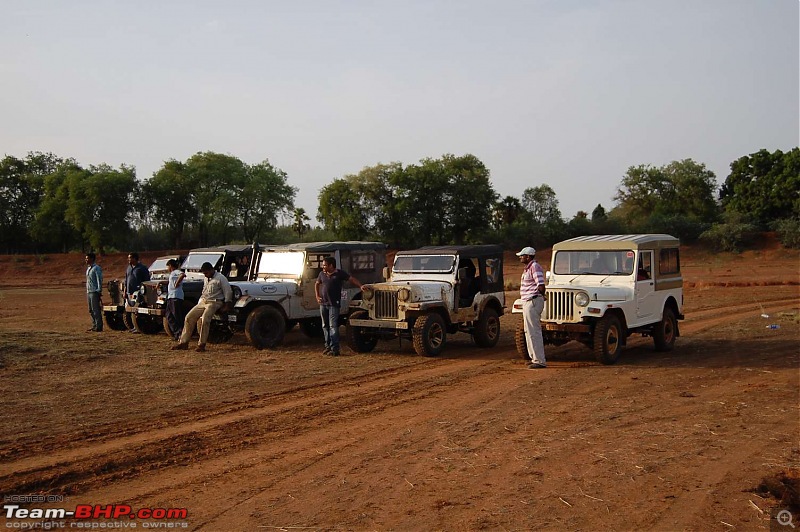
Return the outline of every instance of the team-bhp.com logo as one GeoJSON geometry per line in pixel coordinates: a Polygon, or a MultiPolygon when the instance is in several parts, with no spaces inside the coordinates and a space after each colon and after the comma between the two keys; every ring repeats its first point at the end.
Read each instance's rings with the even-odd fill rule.
{"type": "MultiPolygon", "coordinates": [[[[24,508],[17,504],[4,504],[3,513],[7,520],[36,519],[51,520],[51,524],[48,528],[87,528],[89,524],[82,521],[102,519],[117,521],[118,529],[120,524],[126,520],[143,520],[142,528],[161,528],[157,522],[186,519],[189,511],[185,508],[146,508],[134,509],[128,505],[77,505],[74,511],[63,508],[24,508]],[[71,519],[70,523],[55,520],[71,519]]],[[[25,526],[9,526],[10,521],[6,523],[6,528],[30,528],[25,526]]],[[[124,527],[134,528],[136,524],[128,522],[124,527]]],[[[184,521],[183,528],[188,525],[184,521]]]]}

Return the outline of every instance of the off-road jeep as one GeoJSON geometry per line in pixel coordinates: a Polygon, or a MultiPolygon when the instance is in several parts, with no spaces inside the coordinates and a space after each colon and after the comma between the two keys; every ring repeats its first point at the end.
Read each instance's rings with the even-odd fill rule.
{"type": "Polygon", "coordinates": [[[397,337],[410,339],[418,355],[436,356],[444,349],[448,333],[465,332],[471,334],[476,344],[482,347],[492,347],[497,344],[500,333],[499,317],[503,314],[505,302],[503,283],[503,248],[496,245],[470,246],[432,246],[410,251],[401,251],[395,257],[390,281],[362,287],[362,301],[352,304],[346,332],[348,345],[356,352],[371,352],[379,339],[397,337]]]}
{"type": "MultiPolygon", "coordinates": [[[[257,244],[250,245],[234,245],[192,249],[181,265],[186,277],[182,283],[184,294],[183,306],[186,313],[198,302],[203,287],[204,277],[200,268],[205,261],[210,263],[231,281],[248,279],[252,262],[259,249],[257,244]]],[[[166,260],[177,256],[163,257],[163,273],[154,273],[151,269],[151,280],[143,283],[135,302],[126,307],[137,329],[148,334],[154,334],[163,330],[170,334],[165,314],[166,301],[168,290],[168,273],[166,269],[166,260]]],[[[212,337],[217,341],[229,338],[232,333],[227,326],[212,328],[212,337]]],[[[160,263],[161,257],[154,264],[160,263]]]]}
{"type": "MultiPolygon", "coordinates": [[[[316,300],[315,283],[322,269],[322,259],[331,256],[337,260],[337,267],[349,273],[363,283],[371,283],[382,280],[386,257],[386,245],[378,242],[313,242],[263,248],[254,262],[254,267],[248,280],[230,283],[236,295],[234,309],[227,317],[227,323],[236,330],[243,330],[249,342],[256,348],[271,348],[281,344],[286,331],[298,323],[305,334],[311,337],[320,337],[322,333],[319,305],[316,300]]],[[[350,302],[361,297],[359,288],[347,282],[342,291],[342,319],[346,320],[350,302]]],[[[214,320],[226,319],[217,315],[214,320]]]]}
{"type": "MultiPolygon", "coordinates": [[[[683,295],[679,256],[679,239],[663,234],[583,236],[560,242],[553,247],[551,267],[548,277],[545,306],[540,320],[545,344],[560,345],[574,339],[592,349],[597,360],[605,364],[616,363],[629,335],[637,333],[653,338],[656,351],[671,351],[679,332],[677,320],[683,319],[683,295]]],[[[523,324],[519,322],[515,337],[517,350],[524,358],[528,356],[523,324]]],[[[522,299],[514,303],[512,313],[522,313],[522,299]]]]}
{"type": "MultiPolygon", "coordinates": [[[[129,301],[124,301],[123,293],[124,293],[123,281],[115,279],[108,282],[107,286],[111,303],[102,307],[106,325],[112,330],[126,330],[134,327],[134,314],[126,308],[134,308],[138,302],[145,301],[141,298],[144,293],[141,288],[139,294],[129,295],[129,301]]],[[[151,282],[168,279],[169,273],[166,266],[167,260],[174,259],[180,263],[184,257],[180,255],[169,255],[156,258],[148,269],[151,276],[151,282]]]]}

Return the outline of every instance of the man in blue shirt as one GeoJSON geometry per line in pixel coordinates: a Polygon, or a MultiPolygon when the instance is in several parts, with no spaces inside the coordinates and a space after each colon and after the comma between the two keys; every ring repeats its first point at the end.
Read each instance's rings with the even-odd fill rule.
{"type": "MultiPolygon", "coordinates": [[[[142,282],[150,280],[150,273],[147,267],[140,262],[138,253],[132,251],[128,256],[128,261],[129,265],[126,270],[124,288],[125,292],[124,295],[126,303],[131,298],[135,298],[142,282]]],[[[134,327],[128,332],[137,333],[140,332],[134,327]]]]}
{"type": "Polygon", "coordinates": [[[176,260],[170,259],[167,263],[167,267],[169,272],[168,291],[165,313],[169,329],[172,335],[174,340],[179,341],[182,332],[185,317],[184,308],[184,293],[182,283],[185,277],[184,272],[180,270],[176,260]]]}
{"type": "Polygon", "coordinates": [[[96,263],[96,257],[95,253],[87,253],[85,256],[85,262],[87,266],[86,276],[87,299],[89,311],[92,318],[92,327],[86,332],[102,332],[103,328],[101,295],[102,291],[102,269],[96,263]]]}
{"type": "Polygon", "coordinates": [[[316,299],[320,306],[320,311],[325,342],[325,348],[322,354],[336,356],[340,355],[339,332],[339,321],[342,287],[344,282],[349,281],[359,288],[363,285],[354,277],[350,276],[347,272],[336,268],[336,258],[327,256],[323,261],[322,270],[315,284],[316,299]]]}

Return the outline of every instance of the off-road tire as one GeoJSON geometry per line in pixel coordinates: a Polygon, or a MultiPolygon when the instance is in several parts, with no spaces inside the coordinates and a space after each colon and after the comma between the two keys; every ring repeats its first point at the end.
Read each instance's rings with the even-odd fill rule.
{"type": "Polygon", "coordinates": [[[673,311],[670,307],[665,307],[661,322],[654,325],[653,334],[654,345],[656,351],[671,351],[674,346],[677,333],[677,321],[673,311]]]}
{"type": "Polygon", "coordinates": [[[126,329],[129,330],[134,328],[135,326],[134,321],[133,323],[132,313],[127,312],[123,312],[122,315],[122,319],[126,329]]]}
{"type": "Polygon", "coordinates": [[[613,364],[617,362],[622,348],[624,335],[619,318],[613,314],[606,314],[596,325],[593,337],[593,351],[596,359],[600,362],[607,365],[613,364]]]}
{"type": "Polygon", "coordinates": [[[127,329],[125,322],[124,322],[122,314],[115,312],[105,311],[107,312],[103,312],[103,317],[106,327],[112,330],[123,331],[127,329]]]}
{"type": "Polygon", "coordinates": [[[270,306],[261,306],[252,311],[248,317],[245,324],[245,333],[248,340],[256,349],[272,348],[281,344],[284,338],[286,326],[284,318],[280,311],[270,306]]]}
{"type": "Polygon", "coordinates": [[[148,315],[140,315],[132,312],[132,322],[135,328],[145,334],[156,334],[162,331],[162,323],[148,315]]]}
{"type": "Polygon", "coordinates": [[[488,307],[481,312],[480,317],[476,323],[473,335],[475,342],[479,347],[486,348],[494,347],[498,343],[500,335],[500,326],[499,315],[495,309],[488,307]]]}
{"type": "Polygon", "coordinates": [[[522,359],[529,362],[530,361],[530,357],[528,352],[526,335],[523,321],[517,324],[514,337],[517,352],[522,359]]]}
{"type": "Polygon", "coordinates": [[[421,316],[416,319],[412,332],[413,345],[416,353],[421,356],[426,356],[431,357],[439,355],[445,347],[447,332],[444,320],[440,315],[435,312],[421,316]]]}
{"type": "MultiPolygon", "coordinates": [[[[367,353],[373,351],[377,344],[378,338],[364,333],[365,328],[351,325],[348,318],[348,323],[346,327],[346,339],[349,347],[354,351],[360,353],[367,353]]],[[[349,318],[356,319],[368,319],[370,314],[365,310],[358,310],[350,314],[349,318]]]]}
{"type": "Polygon", "coordinates": [[[299,325],[300,329],[307,337],[312,338],[321,338],[324,336],[321,318],[313,318],[309,319],[306,319],[299,321],[299,325]]]}

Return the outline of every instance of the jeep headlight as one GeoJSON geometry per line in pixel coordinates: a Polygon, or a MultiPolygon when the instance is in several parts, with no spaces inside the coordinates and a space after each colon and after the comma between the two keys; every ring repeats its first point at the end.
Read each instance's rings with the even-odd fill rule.
{"type": "Polygon", "coordinates": [[[237,286],[233,286],[232,288],[233,296],[233,300],[237,300],[241,297],[242,293],[241,289],[237,286]]]}
{"type": "Polygon", "coordinates": [[[368,286],[362,286],[361,291],[362,289],[362,295],[363,299],[367,301],[371,300],[374,296],[374,289],[370,286],[366,285],[368,286]]]}
{"type": "Polygon", "coordinates": [[[581,307],[584,307],[588,305],[590,300],[589,295],[585,292],[578,292],[575,296],[574,300],[577,305],[581,307]]]}
{"type": "Polygon", "coordinates": [[[408,302],[411,298],[411,291],[409,288],[403,287],[398,292],[398,299],[403,302],[408,302]]]}

